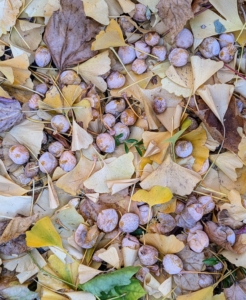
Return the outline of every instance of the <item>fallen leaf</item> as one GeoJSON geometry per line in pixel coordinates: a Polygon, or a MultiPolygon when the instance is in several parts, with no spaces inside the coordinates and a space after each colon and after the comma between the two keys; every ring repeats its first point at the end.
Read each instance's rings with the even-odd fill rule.
{"type": "Polygon", "coordinates": [[[80,126],[78,125],[74,119],[73,120],[72,139],[72,145],[71,150],[74,151],[83,149],[87,149],[93,142],[93,138],[91,134],[90,134],[80,126]]]}
{"type": "Polygon", "coordinates": [[[28,69],[29,65],[29,62],[27,54],[23,54],[18,56],[4,61],[0,61],[0,70],[6,77],[11,84],[20,85],[24,85],[26,82],[30,77],[31,73],[28,69]]]}
{"type": "Polygon", "coordinates": [[[92,83],[99,89],[103,92],[107,89],[107,85],[105,81],[101,76],[102,75],[106,74],[110,69],[110,64],[111,62],[109,56],[109,51],[105,51],[97,55],[80,65],[74,68],[74,69],[78,70],[78,72],[87,83],[92,83]]]}
{"type": "MultiPolygon", "coordinates": [[[[159,149],[160,150],[158,153],[150,155],[147,156],[152,160],[159,164],[161,164],[162,163],[168,149],[169,145],[169,143],[164,143],[162,142],[170,137],[170,133],[168,132],[158,132],[144,131],[142,138],[144,143],[144,147],[148,150],[148,146],[154,141],[156,145],[159,149]]],[[[146,152],[145,155],[143,156],[146,156],[146,152]]]]}
{"type": "Polygon", "coordinates": [[[126,46],[122,32],[120,27],[118,23],[113,19],[111,19],[110,22],[105,31],[100,31],[98,35],[97,34],[96,39],[92,44],[91,49],[94,51],[98,50],[107,49],[111,47],[115,47],[126,46]]]}
{"type": "Polygon", "coordinates": [[[108,15],[109,15],[107,3],[103,0],[96,0],[90,1],[92,0],[83,0],[84,9],[85,13],[86,16],[90,17],[100,23],[104,25],[108,25],[109,23],[109,19],[108,15]]]}
{"type": "Polygon", "coordinates": [[[222,124],[224,123],[224,117],[226,112],[228,108],[229,103],[234,90],[234,86],[233,85],[223,84],[217,84],[213,85],[206,85],[201,88],[198,89],[197,92],[208,106],[213,112],[215,114],[222,124]]]}
{"type": "Polygon", "coordinates": [[[127,154],[122,155],[110,163],[104,163],[104,167],[100,170],[96,172],[91,176],[84,182],[85,187],[89,189],[93,189],[95,192],[102,193],[107,193],[109,192],[109,188],[107,186],[106,182],[111,180],[130,179],[133,174],[135,170],[133,163],[133,154],[130,152],[127,154]]]}
{"type": "Polygon", "coordinates": [[[91,44],[94,37],[100,29],[100,27],[96,21],[86,18],[83,7],[83,2],[80,0],[61,0],[61,10],[53,13],[46,27],[44,38],[44,40],[50,51],[54,62],[57,68],[64,69],[69,66],[73,66],[87,60],[96,54],[95,52],[91,51],[91,44]],[[80,35],[82,31],[84,35],[80,35]]]}
{"type": "Polygon", "coordinates": [[[207,136],[205,129],[200,125],[197,129],[194,130],[189,133],[182,136],[182,140],[190,141],[192,143],[193,149],[192,154],[191,154],[195,159],[195,161],[193,165],[193,170],[197,172],[201,169],[205,161],[209,156],[209,150],[206,146],[207,136]]]}
{"type": "Polygon", "coordinates": [[[172,193],[180,195],[189,195],[193,190],[196,185],[201,179],[200,175],[193,171],[182,167],[175,163],[171,159],[169,155],[158,168],[141,182],[140,186],[146,190],[150,189],[156,185],[167,187],[169,187],[172,193]]]}
{"type": "Polygon", "coordinates": [[[36,222],[36,223],[32,228],[31,230],[26,232],[26,242],[29,247],[37,247],[54,246],[63,249],[61,238],[60,236],[54,227],[49,217],[44,217],[36,222]]]}
{"type": "Polygon", "coordinates": [[[217,20],[226,28],[226,32],[231,32],[236,31],[242,29],[243,25],[238,14],[237,1],[227,1],[226,3],[222,0],[212,0],[208,2],[210,2],[213,6],[220,14],[220,15],[216,14],[216,13],[209,9],[195,16],[195,18],[190,20],[191,28],[195,38],[202,39],[212,36],[216,35],[216,29],[214,25],[214,21],[217,20]],[[221,14],[224,18],[220,16],[221,14]]]}
{"type": "Polygon", "coordinates": [[[10,31],[11,27],[15,25],[17,15],[18,15],[20,7],[22,6],[22,1],[20,0],[12,0],[8,1],[1,1],[0,4],[0,37],[8,31],[10,31]]]}
{"type": "Polygon", "coordinates": [[[178,0],[174,2],[172,1],[174,0],[161,0],[156,7],[158,10],[158,14],[164,23],[166,27],[170,30],[170,32],[172,39],[181,31],[186,23],[189,19],[193,18],[193,13],[191,9],[191,0],[178,0]]]}
{"type": "Polygon", "coordinates": [[[168,236],[162,235],[155,233],[148,233],[141,237],[140,240],[141,242],[154,247],[163,255],[177,253],[183,249],[185,245],[184,244],[184,243],[180,241],[173,235],[168,236]]]}
{"type": "Polygon", "coordinates": [[[103,252],[99,254],[98,255],[99,258],[113,266],[114,268],[119,269],[120,269],[120,259],[117,251],[115,247],[110,247],[110,248],[103,252]]]}
{"type": "Polygon", "coordinates": [[[77,279],[79,263],[75,260],[71,263],[67,264],[64,264],[58,257],[54,255],[50,255],[48,259],[49,266],[50,266],[53,271],[57,274],[57,276],[63,280],[69,285],[69,283],[74,284],[72,285],[76,284],[76,279],[77,279]]]}
{"type": "Polygon", "coordinates": [[[244,279],[234,283],[231,287],[227,288],[224,289],[224,293],[227,300],[236,300],[240,299],[245,300],[246,298],[246,279],[244,279]]]}
{"type": "Polygon", "coordinates": [[[210,160],[222,171],[233,181],[236,181],[238,174],[237,176],[236,170],[237,168],[241,168],[243,167],[243,163],[242,162],[238,157],[238,156],[233,153],[227,151],[219,155],[215,154],[209,156],[210,160]]]}
{"type": "Polygon", "coordinates": [[[81,194],[80,193],[83,188],[84,181],[87,179],[91,172],[94,168],[94,162],[87,159],[83,156],[82,156],[79,161],[78,163],[73,170],[60,177],[56,183],[56,186],[60,188],[66,192],[74,196],[77,194],[81,194]]]}
{"type": "Polygon", "coordinates": [[[191,57],[191,63],[194,81],[193,86],[193,92],[194,92],[203,84],[214,74],[220,69],[223,67],[223,62],[221,61],[218,62],[210,59],[205,59],[195,55],[191,57]]]}
{"type": "Polygon", "coordinates": [[[93,278],[97,275],[101,273],[102,271],[92,268],[82,264],[80,264],[78,268],[79,283],[82,284],[88,281],[93,278]]]}
{"type": "Polygon", "coordinates": [[[132,196],[132,200],[135,201],[140,202],[144,202],[148,204],[150,205],[148,206],[153,206],[159,204],[167,203],[168,202],[172,199],[173,195],[170,189],[166,187],[158,186],[153,186],[150,191],[140,190],[139,190],[132,196]]]}
{"type": "Polygon", "coordinates": [[[6,243],[11,240],[16,238],[22,234],[26,232],[34,221],[35,221],[37,216],[33,215],[35,216],[26,217],[28,218],[17,217],[11,220],[6,227],[1,235],[0,240],[0,244],[6,243]]]}
{"type": "Polygon", "coordinates": [[[199,299],[206,300],[212,300],[213,296],[213,292],[214,288],[213,286],[210,286],[195,292],[187,294],[187,295],[178,296],[177,299],[178,300],[195,300],[199,299]]]}
{"type": "Polygon", "coordinates": [[[19,102],[13,99],[9,99],[1,97],[0,98],[0,132],[2,132],[6,131],[14,125],[22,120],[23,116],[23,114],[21,110],[21,107],[19,102]]]}

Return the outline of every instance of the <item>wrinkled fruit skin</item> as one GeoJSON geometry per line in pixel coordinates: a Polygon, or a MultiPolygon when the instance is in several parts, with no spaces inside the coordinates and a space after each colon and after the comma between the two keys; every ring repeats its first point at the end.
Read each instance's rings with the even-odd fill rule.
{"type": "Polygon", "coordinates": [[[97,224],[98,228],[104,232],[109,232],[113,231],[116,227],[118,223],[118,215],[115,209],[105,209],[100,212],[97,218],[97,224]]]}
{"type": "Polygon", "coordinates": [[[154,264],[158,261],[158,253],[157,249],[151,246],[147,245],[143,245],[143,246],[139,248],[138,253],[138,254],[141,264],[148,266],[150,266],[154,264]]]}

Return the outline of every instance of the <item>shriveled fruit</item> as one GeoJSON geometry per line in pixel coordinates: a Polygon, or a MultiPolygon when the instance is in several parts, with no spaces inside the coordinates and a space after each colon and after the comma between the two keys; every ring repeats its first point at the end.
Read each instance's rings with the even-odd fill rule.
{"type": "Polygon", "coordinates": [[[39,159],[39,166],[40,170],[44,173],[48,173],[48,174],[52,173],[57,166],[58,164],[57,160],[51,153],[47,152],[44,152],[39,159]]]}
{"type": "Polygon", "coordinates": [[[97,224],[98,228],[104,232],[109,232],[113,231],[116,227],[118,223],[118,215],[115,209],[105,209],[100,212],[97,218],[97,224]]]}
{"type": "Polygon", "coordinates": [[[13,145],[9,150],[9,158],[16,164],[20,165],[26,163],[29,159],[30,155],[29,152],[25,146],[18,144],[17,145],[13,145]]]}

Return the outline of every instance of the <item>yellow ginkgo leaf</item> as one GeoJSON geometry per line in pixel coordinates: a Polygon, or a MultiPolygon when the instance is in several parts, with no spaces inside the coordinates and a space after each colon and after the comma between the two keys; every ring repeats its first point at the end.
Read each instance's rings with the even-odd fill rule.
{"type": "Polygon", "coordinates": [[[61,237],[60,236],[53,225],[49,217],[45,217],[36,222],[36,223],[32,228],[31,230],[26,232],[26,240],[27,246],[32,247],[36,247],[36,248],[40,247],[51,246],[55,246],[63,249],[61,237]]]}
{"type": "Polygon", "coordinates": [[[178,300],[195,300],[199,299],[206,300],[212,300],[213,298],[213,290],[214,290],[213,286],[210,286],[195,292],[187,294],[187,295],[178,296],[177,299],[178,300]]]}
{"type": "Polygon", "coordinates": [[[79,263],[75,260],[74,259],[73,263],[65,264],[56,256],[55,255],[51,255],[48,260],[49,264],[53,271],[55,271],[59,278],[60,278],[63,280],[68,284],[75,284],[78,273],[78,271],[79,263]]]}
{"type": "Polygon", "coordinates": [[[115,47],[126,46],[122,32],[120,27],[117,22],[113,19],[111,19],[111,20],[105,31],[100,31],[99,33],[96,37],[96,39],[92,44],[91,50],[96,50],[107,49],[111,47],[115,47]]]}
{"type": "Polygon", "coordinates": [[[181,251],[184,247],[185,246],[183,242],[179,241],[174,235],[166,236],[160,234],[154,233],[147,233],[141,238],[140,239],[141,242],[145,244],[150,245],[156,248],[160,253],[164,255],[167,254],[173,254],[181,251]]]}
{"type": "Polygon", "coordinates": [[[206,140],[207,142],[207,137],[205,129],[201,126],[198,127],[198,128],[183,136],[182,135],[182,140],[190,141],[192,144],[193,148],[192,155],[195,159],[195,161],[193,165],[193,170],[197,172],[201,169],[206,159],[208,158],[209,154],[209,149],[205,146],[206,140]]]}
{"type": "Polygon", "coordinates": [[[171,200],[173,195],[171,191],[168,187],[157,186],[153,186],[150,191],[142,190],[142,189],[137,191],[132,197],[132,200],[139,202],[143,202],[142,201],[147,203],[151,206],[153,206],[157,204],[160,204],[165,203],[171,200]]]}

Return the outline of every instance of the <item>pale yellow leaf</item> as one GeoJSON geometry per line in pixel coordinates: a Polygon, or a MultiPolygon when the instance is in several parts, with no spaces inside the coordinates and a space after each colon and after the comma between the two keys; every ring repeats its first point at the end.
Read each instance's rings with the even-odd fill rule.
{"type": "Polygon", "coordinates": [[[92,113],[92,109],[89,100],[85,99],[84,99],[79,102],[73,105],[73,110],[75,114],[77,123],[78,122],[83,122],[83,126],[85,130],[88,128],[88,125],[93,118],[92,113]]]}
{"type": "Polygon", "coordinates": [[[87,149],[93,142],[93,138],[91,134],[90,134],[80,126],[78,125],[74,119],[73,120],[72,139],[72,151],[80,150],[83,149],[87,149]]]}
{"type": "Polygon", "coordinates": [[[178,253],[180,251],[185,247],[184,243],[178,240],[174,235],[166,236],[155,233],[148,233],[141,237],[140,240],[141,242],[154,247],[163,255],[168,254],[178,253]]]}
{"type": "Polygon", "coordinates": [[[194,56],[191,57],[191,61],[193,76],[194,80],[193,91],[194,92],[203,84],[214,74],[220,69],[223,67],[223,62],[221,61],[218,62],[213,60],[208,59],[204,59],[194,55],[194,56]]]}
{"type": "MultiPolygon", "coordinates": [[[[41,300],[67,300],[67,297],[65,297],[58,293],[56,293],[48,289],[46,289],[42,287],[41,292],[41,300]]],[[[55,288],[53,287],[52,287],[53,289],[55,288]]],[[[46,277],[48,277],[47,275],[46,277]]]]}
{"type": "Polygon", "coordinates": [[[212,111],[221,122],[223,125],[224,121],[224,116],[226,112],[232,95],[234,90],[234,86],[233,85],[223,84],[215,84],[213,85],[205,85],[197,90],[197,92],[212,111]]]}
{"type": "Polygon", "coordinates": [[[83,156],[82,156],[79,161],[75,168],[71,171],[65,174],[64,176],[60,177],[56,183],[56,186],[62,189],[66,192],[74,196],[78,193],[78,195],[83,187],[83,182],[87,179],[94,167],[94,162],[87,159],[83,156]]]}
{"type": "Polygon", "coordinates": [[[11,0],[5,1],[7,0],[1,0],[0,3],[0,36],[1,38],[2,34],[6,34],[8,30],[9,32],[11,28],[11,27],[15,25],[16,18],[19,12],[19,10],[22,5],[22,1],[20,0],[11,0]]]}
{"type": "Polygon", "coordinates": [[[29,62],[27,54],[23,54],[14,58],[3,61],[0,61],[0,70],[7,78],[10,82],[10,83],[18,85],[24,85],[28,78],[30,77],[31,73],[28,69],[29,65],[29,62]]]}
{"type": "MultiPolygon", "coordinates": [[[[170,133],[168,132],[155,132],[145,131],[142,136],[143,142],[144,142],[144,146],[147,150],[145,151],[147,152],[150,143],[154,141],[159,150],[156,154],[148,155],[149,158],[159,164],[161,164],[166,154],[167,150],[169,146],[169,142],[165,143],[162,142],[170,137],[170,133]]],[[[144,157],[146,156],[146,152],[145,154],[144,157]]]]}
{"type": "Polygon", "coordinates": [[[233,0],[229,0],[225,2],[224,0],[213,0],[209,1],[218,11],[224,18],[223,18],[211,10],[209,9],[199,14],[189,21],[195,38],[204,38],[212,36],[217,35],[214,24],[214,21],[217,20],[226,28],[226,32],[231,32],[236,31],[241,29],[243,25],[238,14],[237,1],[233,0]]]}
{"type": "Polygon", "coordinates": [[[95,173],[87,179],[84,183],[85,187],[89,189],[93,189],[95,192],[104,193],[108,193],[109,189],[106,182],[112,180],[130,179],[133,174],[135,170],[133,163],[133,158],[134,158],[133,154],[130,152],[127,154],[122,155],[109,164],[105,163],[103,168],[95,173]]]}
{"type": "Polygon", "coordinates": [[[128,179],[114,180],[110,180],[106,182],[107,185],[110,190],[112,195],[117,193],[122,190],[132,185],[137,183],[140,179],[141,178],[136,178],[132,179],[128,179]]]}
{"type": "Polygon", "coordinates": [[[98,270],[82,264],[80,264],[78,268],[79,283],[82,284],[88,281],[93,278],[97,275],[101,273],[103,271],[98,270]]]}
{"type": "Polygon", "coordinates": [[[49,199],[49,205],[51,209],[56,209],[59,205],[59,201],[57,193],[54,187],[53,181],[52,180],[50,176],[48,175],[47,174],[48,182],[49,199]]]}
{"type": "Polygon", "coordinates": [[[120,259],[117,251],[115,247],[114,247],[109,248],[109,249],[102,253],[98,254],[99,255],[97,256],[106,262],[111,265],[115,268],[119,269],[120,267],[120,259]]]}
{"type": "Polygon", "coordinates": [[[108,10],[108,6],[106,2],[103,0],[83,0],[85,15],[92,18],[98,22],[104,25],[108,25],[109,23],[109,19],[108,14],[109,14],[108,10]]]}
{"type": "Polygon", "coordinates": [[[228,176],[232,181],[236,181],[237,177],[236,169],[238,168],[242,168],[243,167],[243,163],[242,162],[238,157],[237,155],[230,152],[224,152],[224,153],[217,155],[218,154],[210,155],[209,158],[210,158],[212,162],[214,162],[216,166],[228,176]]]}
{"type": "Polygon", "coordinates": [[[177,300],[196,300],[200,299],[205,300],[212,300],[213,298],[213,293],[214,287],[212,286],[208,286],[210,287],[207,287],[198,291],[190,293],[186,295],[179,296],[178,295],[177,300]]]}
{"type": "Polygon", "coordinates": [[[135,4],[130,0],[118,0],[119,3],[122,8],[124,13],[129,13],[135,9],[135,4]]]}
{"type": "Polygon", "coordinates": [[[156,170],[143,180],[140,185],[143,189],[150,190],[153,186],[158,185],[166,187],[169,187],[171,191],[175,194],[182,195],[189,195],[193,190],[197,183],[201,180],[201,176],[195,172],[182,167],[177,164],[171,160],[169,155],[163,162],[156,170]]]}
{"type": "Polygon", "coordinates": [[[44,124],[41,122],[34,122],[27,120],[23,120],[18,126],[14,126],[9,132],[19,143],[23,145],[28,149],[30,150],[31,154],[33,154],[37,157],[40,152],[43,135],[44,124]]]}
{"type": "Polygon", "coordinates": [[[0,216],[0,220],[6,220],[6,218],[13,218],[18,214],[20,214],[24,216],[29,216],[30,214],[31,207],[32,203],[32,197],[30,196],[18,196],[6,197],[2,195],[1,189],[0,192],[1,193],[0,200],[0,205],[1,209],[0,216]]]}
{"type": "Polygon", "coordinates": [[[144,288],[146,292],[150,295],[153,295],[154,298],[160,298],[162,295],[162,293],[158,290],[160,285],[160,283],[149,273],[148,272],[144,278],[144,288]]]}
{"type": "Polygon", "coordinates": [[[77,65],[74,69],[75,71],[78,70],[78,72],[83,78],[87,83],[91,83],[95,84],[95,86],[103,92],[107,89],[107,85],[103,78],[100,76],[106,74],[110,69],[110,64],[111,62],[109,57],[109,53],[108,51],[104,51],[78,66],[77,65]]]}
{"type": "Polygon", "coordinates": [[[159,287],[158,289],[162,294],[162,295],[167,297],[171,291],[172,289],[172,276],[170,276],[170,277],[163,281],[159,287]]]}
{"type": "Polygon", "coordinates": [[[96,36],[96,40],[92,43],[91,50],[95,50],[93,51],[105,49],[112,47],[115,47],[126,46],[126,44],[124,40],[123,34],[119,25],[114,19],[111,19],[110,22],[105,31],[100,31],[98,35],[96,36]]]}
{"type": "Polygon", "coordinates": [[[166,77],[162,79],[161,82],[163,89],[164,89],[170,93],[174,93],[176,96],[180,96],[187,97],[191,96],[192,92],[192,89],[184,87],[180,85],[179,85],[168,78],[166,77]]]}

